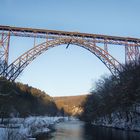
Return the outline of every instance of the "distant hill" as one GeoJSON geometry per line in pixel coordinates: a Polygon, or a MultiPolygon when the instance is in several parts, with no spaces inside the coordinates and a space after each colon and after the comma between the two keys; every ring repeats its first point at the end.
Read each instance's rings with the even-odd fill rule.
{"type": "Polygon", "coordinates": [[[72,115],[78,115],[82,112],[82,108],[81,106],[82,104],[86,99],[88,95],[79,95],[75,96],[68,96],[54,97],[53,98],[57,106],[61,111],[62,107],[66,113],[72,115]]]}

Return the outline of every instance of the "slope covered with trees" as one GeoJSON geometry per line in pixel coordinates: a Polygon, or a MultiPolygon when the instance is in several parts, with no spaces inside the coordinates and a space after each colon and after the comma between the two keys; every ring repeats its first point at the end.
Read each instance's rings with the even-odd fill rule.
{"type": "Polygon", "coordinates": [[[85,121],[87,122],[91,122],[95,124],[106,125],[110,125],[111,127],[116,120],[117,125],[120,127],[119,123],[124,123],[123,125],[130,127],[135,126],[133,125],[139,124],[138,128],[140,131],[140,61],[137,62],[132,62],[124,66],[124,69],[119,73],[118,78],[112,77],[114,76],[105,77],[101,78],[96,84],[96,88],[95,89],[91,91],[91,95],[88,96],[84,104],[83,105],[84,110],[80,118],[85,121]]]}
{"type": "Polygon", "coordinates": [[[82,104],[85,100],[87,96],[88,95],[79,95],[75,96],[65,96],[57,97],[53,97],[55,102],[57,106],[61,111],[62,113],[63,111],[67,114],[76,116],[78,115],[83,111],[82,106],[82,104]]]}
{"type": "Polygon", "coordinates": [[[0,117],[4,117],[15,116],[25,117],[31,115],[56,115],[58,110],[52,98],[44,92],[40,90],[21,83],[14,83],[10,82],[5,79],[1,77],[0,80],[0,117]]]}

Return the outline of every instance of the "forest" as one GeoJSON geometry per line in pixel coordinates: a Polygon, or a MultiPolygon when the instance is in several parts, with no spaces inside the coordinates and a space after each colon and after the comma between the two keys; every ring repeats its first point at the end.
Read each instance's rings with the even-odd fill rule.
{"type": "Polygon", "coordinates": [[[118,120],[118,126],[122,119],[124,123],[137,124],[138,124],[140,120],[140,60],[139,60],[127,64],[123,66],[125,68],[119,72],[117,76],[118,77],[110,76],[105,76],[101,77],[96,83],[96,85],[91,91],[91,93],[86,99],[82,106],[83,106],[83,112],[80,118],[82,120],[89,123],[100,124],[102,125],[104,123],[111,124],[117,120],[118,120]]]}
{"type": "Polygon", "coordinates": [[[59,111],[57,108],[55,103],[54,102],[52,97],[51,97],[43,91],[40,90],[24,84],[17,82],[18,83],[8,81],[4,78],[0,77],[0,116],[1,118],[6,117],[23,117],[39,115],[56,116],[59,111]]]}

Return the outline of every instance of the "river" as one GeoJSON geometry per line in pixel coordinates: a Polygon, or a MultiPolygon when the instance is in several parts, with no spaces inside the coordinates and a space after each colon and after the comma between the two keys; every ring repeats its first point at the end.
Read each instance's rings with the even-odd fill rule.
{"type": "Polygon", "coordinates": [[[69,121],[65,122],[57,123],[55,127],[56,131],[50,134],[49,138],[42,138],[38,140],[140,140],[140,132],[125,131],[111,128],[93,126],[84,124],[84,122],[78,121],[69,121]]]}

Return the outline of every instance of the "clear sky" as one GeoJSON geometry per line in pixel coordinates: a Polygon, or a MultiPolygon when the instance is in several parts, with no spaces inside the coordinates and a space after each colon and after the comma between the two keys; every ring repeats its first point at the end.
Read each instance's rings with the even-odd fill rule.
{"type": "MultiPolygon", "coordinates": [[[[72,31],[84,32],[89,33],[102,34],[131,37],[135,37],[140,38],[140,31],[139,27],[140,23],[140,0],[0,0],[0,24],[5,25],[25,27],[40,28],[57,30],[72,31]]],[[[51,49],[36,59],[26,68],[22,74],[17,80],[24,83],[38,88],[45,91],[52,96],[69,95],[74,95],[88,93],[90,89],[94,83],[101,75],[110,73],[103,63],[97,58],[92,54],[86,50],[79,47],[70,45],[69,49],[65,49],[65,45],[51,49]]],[[[18,38],[12,37],[10,44],[10,63],[17,57],[24,52],[33,46],[33,39],[27,38],[18,38]]],[[[110,53],[121,62],[125,61],[124,60],[124,49],[119,46],[110,46],[110,53]]]]}

